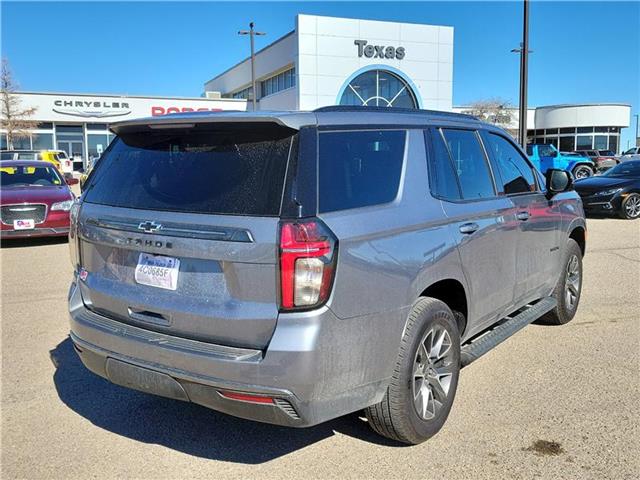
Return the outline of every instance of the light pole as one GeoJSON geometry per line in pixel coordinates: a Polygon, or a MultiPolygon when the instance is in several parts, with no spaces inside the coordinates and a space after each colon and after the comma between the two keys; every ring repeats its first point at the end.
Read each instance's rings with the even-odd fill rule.
{"type": "Polygon", "coordinates": [[[520,48],[511,50],[511,52],[520,53],[520,84],[519,107],[519,140],[523,148],[526,148],[527,138],[527,95],[528,73],[528,54],[532,52],[528,48],[528,34],[529,0],[524,0],[523,27],[523,39],[520,45],[520,48]]]}
{"type": "Polygon", "coordinates": [[[240,35],[250,35],[251,65],[251,73],[252,95],[252,101],[253,111],[256,111],[256,98],[257,94],[255,78],[255,58],[254,41],[254,37],[257,35],[261,36],[267,34],[264,32],[258,32],[254,30],[254,22],[249,22],[250,30],[242,30],[237,33],[240,35]]]}
{"type": "Polygon", "coordinates": [[[640,147],[640,132],[639,128],[640,116],[639,114],[635,114],[636,122],[636,136],[635,141],[636,147],[640,147]]]}

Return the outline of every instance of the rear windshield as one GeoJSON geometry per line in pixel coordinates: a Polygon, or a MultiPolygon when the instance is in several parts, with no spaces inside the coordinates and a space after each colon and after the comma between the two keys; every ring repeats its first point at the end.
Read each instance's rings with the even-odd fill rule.
{"type": "Polygon", "coordinates": [[[207,130],[195,129],[188,131],[149,131],[137,133],[122,134],[100,160],[86,188],[85,201],[118,207],[196,213],[267,216],[279,216],[289,151],[294,140],[294,131],[280,127],[268,128],[260,127],[237,129],[207,127],[207,130]]]}

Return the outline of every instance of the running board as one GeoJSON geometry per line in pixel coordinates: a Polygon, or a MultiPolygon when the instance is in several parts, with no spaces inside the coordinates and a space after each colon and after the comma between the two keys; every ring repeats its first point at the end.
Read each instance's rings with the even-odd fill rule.
{"type": "Polygon", "coordinates": [[[512,317],[506,317],[501,323],[469,342],[462,345],[461,350],[461,363],[463,367],[468,365],[532,322],[551,310],[556,307],[557,303],[556,299],[552,297],[548,297],[539,301],[533,305],[528,305],[519,313],[512,317]]]}

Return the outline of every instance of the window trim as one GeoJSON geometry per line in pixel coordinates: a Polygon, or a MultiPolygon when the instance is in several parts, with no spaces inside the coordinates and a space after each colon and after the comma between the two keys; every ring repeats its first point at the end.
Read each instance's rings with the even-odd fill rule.
{"type": "Polygon", "coordinates": [[[495,176],[491,162],[488,157],[484,144],[481,137],[479,129],[459,126],[438,125],[434,125],[429,128],[438,131],[442,138],[449,156],[449,160],[455,174],[460,194],[461,199],[453,199],[447,198],[431,193],[434,198],[451,203],[472,203],[476,202],[500,199],[506,197],[503,195],[499,195],[495,176]],[[459,176],[456,171],[452,156],[443,131],[444,129],[453,130],[460,130],[473,132],[477,138],[483,154],[493,188],[495,196],[466,199],[464,198],[459,176]]]}
{"type": "Polygon", "coordinates": [[[481,136],[488,135],[494,135],[504,139],[506,141],[517,151],[529,167],[534,178],[535,186],[535,191],[529,192],[524,192],[507,194],[504,190],[504,180],[500,171],[499,166],[495,158],[493,158],[493,153],[489,153],[489,150],[487,150],[492,163],[495,163],[497,172],[502,184],[501,190],[499,193],[500,196],[511,197],[522,196],[542,193],[542,191],[536,171],[529,159],[526,155],[524,155],[520,148],[512,139],[500,132],[483,129],[481,136]]]}

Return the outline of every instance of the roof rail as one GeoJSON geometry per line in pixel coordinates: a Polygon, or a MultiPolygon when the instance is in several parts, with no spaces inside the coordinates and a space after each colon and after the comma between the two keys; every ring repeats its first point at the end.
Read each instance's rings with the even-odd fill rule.
{"type": "Polygon", "coordinates": [[[477,117],[467,114],[443,111],[393,107],[368,106],[354,105],[334,105],[317,108],[312,112],[361,112],[365,111],[391,113],[410,114],[420,114],[460,118],[465,118],[478,120],[477,117]]]}

